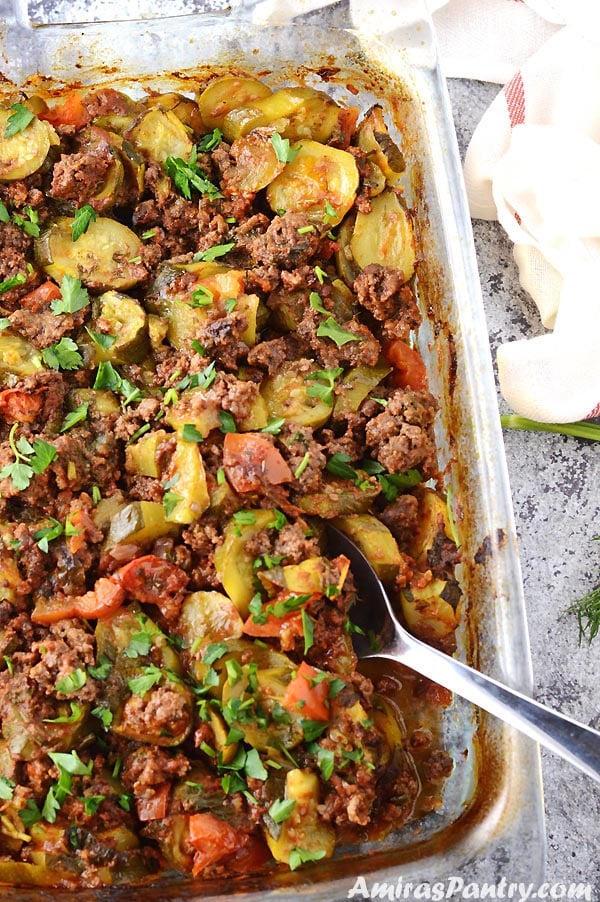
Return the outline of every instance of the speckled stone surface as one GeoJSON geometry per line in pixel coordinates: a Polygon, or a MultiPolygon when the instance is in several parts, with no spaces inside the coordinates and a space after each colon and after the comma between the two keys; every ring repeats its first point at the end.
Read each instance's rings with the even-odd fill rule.
{"type": "MultiPolygon", "coordinates": [[[[600,533],[600,445],[568,437],[507,430],[504,437],[519,542],[533,664],[535,698],[600,730],[600,635],[593,644],[579,646],[577,620],[564,612],[571,602],[600,582],[600,543],[592,539],[600,533]]],[[[549,752],[542,751],[548,848],[547,881],[592,883],[596,898],[600,898],[600,787],[549,752]]],[[[544,333],[535,305],[521,289],[511,247],[502,228],[496,222],[473,221],[473,229],[489,335],[493,353],[501,341],[544,333]]],[[[479,118],[500,89],[498,85],[453,79],[447,82],[462,156],[479,118]]],[[[510,412],[499,394],[500,412],[510,412]]]]}

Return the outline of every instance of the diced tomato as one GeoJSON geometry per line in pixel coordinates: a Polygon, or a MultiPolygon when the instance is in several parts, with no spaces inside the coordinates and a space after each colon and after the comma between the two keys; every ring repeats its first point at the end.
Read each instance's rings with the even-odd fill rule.
{"type": "Polygon", "coordinates": [[[296,677],[289,683],[281,702],[286,709],[311,720],[322,721],[329,721],[329,712],[327,702],[329,690],[329,682],[325,679],[318,682],[314,682],[321,672],[303,661],[298,668],[296,677]]]}
{"type": "Polygon", "coordinates": [[[144,822],[163,819],[167,814],[171,786],[166,782],[150,788],[152,795],[146,797],[136,796],[136,809],[139,820],[144,822]]]}
{"type": "Polygon", "coordinates": [[[246,842],[246,836],[233,828],[230,824],[208,813],[199,813],[189,816],[189,841],[196,850],[194,858],[193,871],[194,877],[198,876],[206,867],[219,861],[234,852],[246,842]]]}
{"type": "Polygon", "coordinates": [[[75,614],[83,618],[102,618],[115,612],[124,602],[126,595],[125,591],[113,577],[102,577],[96,581],[94,589],[81,596],[75,597],[75,614]]]}
{"type": "Polygon", "coordinates": [[[231,856],[227,861],[223,861],[224,868],[228,872],[246,874],[255,872],[261,868],[268,862],[272,861],[272,857],[269,849],[264,839],[260,836],[254,834],[248,837],[248,841],[231,856]]]}
{"type": "Polygon", "coordinates": [[[77,616],[76,606],[77,596],[66,596],[62,597],[36,600],[35,606],[31,614],[31,621],[46,625],[52,624],[64,619],[68,619],[77,616]]]}
{"type": "Polygon", "coordinates": [[[28,392],[18,389],[6,389],[0,392],[0,416],[4,418],[7,422],[19,422],[32,423],[38,418],[42,410],[43,404],[43,399],[42,392],[46,390],[44,385],[34,392],[28,392]]]}
{"type": "Polygon", "coordinates": [[[258,490],[266,484],[275,485],[290,481],[294,478],[291,470],[281,454],[267,438],[257,433],[226,433],[224,443],[223,464],[228,481],[236,491],[242,493],[258,490]]]}
{"type": "Polygon", "coordinates": [[[127,595],[142,603],[151,603],[157,605],[166,619],[173,619],[178,616],[189,578],[183,569],[168,561],[153,554],[149,554],[132,560],[119,569],[114,576],[127,595]]]}
{"type": "Polygon", "coordinates": [[[425,365],[419,352],[400,339],[395,339],[383,348],[384,355],[395,369],[392,379],[395,385],[402,388],[410,388],[414,390],[427,390],[427,374],[425,365]]]}
{"type": "Polygon", "coordinates": [[[76,129],[82,128],[89,122],[91,118],[87,109],[82,102],[80,95],[78,91],[72,91],[67,97],[64,102],[39,114],[38,117],[48,122],[54,126],[72,126],[76,129]]]}
{"type": "Polygon", "coordinates": [[[48,280],[37,287],[22,298],[20,302],[22,306],[35,312],[38,312],[45,308],[53,301],[61,297],[61,291],[58,285],[53,282],[48,280]]]}
{"type": "Polygon", "coordinates": [[[263,623],[259,623],[254,620],[252,614],[244,623],[243,630],[246,635],[259,638],[274,637],[279,637],[283,629],[298,636],[302,636],[303,632],[302,621],[302,616],[300,612],[296,611],[288,614],[281,618],[276,617],[271,614],[266,614],[267,620],[263,623]]]}
{"type": "Polygon", "coordinates": [[[67,539],[68,548],[71,554],[76,554],[85,546],[87,541],[91,538],[98,539],[101,535],[90,514],[85,508],[79,508],[69,515],[69,520],[74,531],[67,539]]]}

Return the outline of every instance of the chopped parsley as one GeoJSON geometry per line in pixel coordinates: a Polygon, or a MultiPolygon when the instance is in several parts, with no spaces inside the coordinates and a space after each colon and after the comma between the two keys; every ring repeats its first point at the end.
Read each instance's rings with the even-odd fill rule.
{"type": "Polygon", "coordinates": [[[39,237],[40,233],[39,218],[39,213],[29,205],[26,205],[23,209],[24,217],[14,212],[12,218],[14,223],[21,228],[28,235],[32,237],[39,237]]]}
{"type": "Polygon", "coordinates": [[[93,207],[89,204],[85,204],[77,209],[74,215],[74,219],[71,225],[72,241],[75,242],[86,232],[91,222],[97,219],[96,213],[93,207]]]}
{"type": "Polygon", "coordinates": [[[59,342],[43,349],[41,353],[42,359],[46,365],[58,371],[76,370],[82,367],[83,363],[83,359],[80,353],[77,345],[70,337],[62,337],[59,342]]]}
{"type": "Polygon", "coordinates": [[[9,138],[26,129],[29,124],[36,118],[34,113],[21,103],[14,103],[10,108],[13,112],[8,118],[4,134],[5,139],[9,138]]]}
{"type": "Polygon", "coordinates": [[[284,418],[280,417],[281,418],[274,418],[268,421],[266,426],[265,426],[260,430],[261,432],[273,435],[278,435],[281,431],[286,422],[284,418]]]}
{"type": "Polygon", "coordinates": [[[16,287],[25,283],[28,278],[22,273],[18,273],[10,277],[0,283],[0,295],[16,287]]]}
{"type": "Polygon", "coordinates": [[[309,304],[312,309],[322,314],[327,315],[328,313],[327,309],[325,308],[321,297],[318,292],[312,291],[309,295],[309,304]]]}
{"type": "Polygon", "coordinates": [[[0,778],[0,800],[7,801],[11,800],[13,796],[14,790],[16,785],[13,781],[6,777],[2,775],[0,778]]]}
{"type": "Polygon", "coordinates": [[[14,422],[9,434],[9,443],[15,457],[14,463],[5,465],[0,471],[0,479],[10,478],[14,489],[18,491],[23,491],[28,487],[34,474],[41,474],[57,456],[56,447],[36,437],[32,445],[24,436],[20,436],[15,443],[15,434],[19,424],[14,422]]]}
{"type": "Polygon", "coordinates": [[[283,138],[279,133],[275,132],[271,137],[272,144],[279,162],[286,163],[292,162],[297,156],[301,147],[299,146],[295,148],[290,147],[290,142],[288,138],[283,138]]]}
{"type": "Polygon", "coordinates": [[[116,336],[106,333],[101,333],[93,331],[86,326],[85,325],[85,330],[92,339],[94,343],[104,350],[108,350],[114,344],[117,339],[116,336]]]}
{"type": "Polygon", "coordinates": [[[209,289],[201,285],[191,292],[191,301],[190,306],[195,307],[193,308],[210,306],[213,304],[214,298],[213,292],[209,289]]]}
{"type": "Polygon", "coordinates": [[[222,140],[222,132],[217,126],[212,132],[203,136],[197,144],[197,148],[199,152],[207,152],[216,148],[222,140]]]}
{"type": "Polygon", "coordinates": [[[62,277],[60,286],[61,298],[57,298],[51,301],[50,308],[55,315],[59,315],[65,313],[74,313],[85,308],[90,302],[87,290],[83,287],[80,279],[67,274],[62,277]]]}
{"type": "Polygon", "coordinates": [[[328,316],[326,320],[319,324],[316,333],[318,337],[324,337],[329,338],[336,344],[338,348],[352,341],[362,341],[363,337],[341,327],[332,316],[328,316]]]}
{"type": "Polygon", "coordinates": [[[168,489],[163,495],[162,504],[167,518],[171,516],[175,508],[182,500],[182,496],[168,489]]]}
{"type": "Polygon", "coordinates": [[[297,467],[294,472],[294,478],[299,479],[306,469],[310,461],[310,451],[306,451],[302,459],[297,467]]]}
{"type": "Polygon", "coordinates": [[[331,369],[315,371],[316,372],[307,375],[305,379],[312,382],[306,392],[309,397],[314,397],[318,398],[330,406],[333,406],[333,397],[336,380],[341,376],[344,371],[342,367],[336,367],[331,369]]]}
{"type": "Polygon", "coordinates": [[[182,439],[187,442],[196,443],[202,442],[204,440],[204,436],[202,435],[194,424],[190,423],[186,423],[183,427],[182,434],[182,439]]]}
{"type": "Polygon", "coordinates": [[[323,859],[326,855],[325,850],[321,850],[311,851],[300,848],[294,848],[290,851],[289,858],[289,864],[290,870],[295,870],[303,864],[323,859]]]}
{"type": "Polygon", "coordinates": [[[237,432],[237,427],[233,415],[229,411],[221,410],[219,412],[219,428],[222,433],[233,433],[237,432]]]}
{"type": "Polygon", "coordinates": [[[48,554],[49,548],[49,542],[61,536],[64,531],[63,525],[53,517],[48,518],[49,525],[38,530],[33,533],[33,537],[41,551],[48,554]]]}
{"type": "Polygon", "coordinates": [[[47,718],[43,720],[43,722],[52,723],[76,723],[81,717],[83,710],[81,706],[72,701],[70,703],[71,713],[68,715],[64,715],[54,718],[47,718]]]}
{"type": "Polygon", "coordinates": [[[270,816],[275,823],[279,824],[288,819],[294,810],[297,802],[293,799],[276,799],[271,805],[268,812],[270,816]]]}
{"type": "Polygon", "coordinates": [[[55,691],[65,694],[69,694],[80,690],[87,683],[87,673],[81,668],[77,668],[70,673],[58,680],[55,686],[55,691]]]}
{"type": "Polygon", "coordinates": [[[140,676],[128,679],[127,681],[130,691],[135,695],[142,696],[160,682],[164,673],[154,663],[144,667],[140,676]]]}
{"type": "Polygon", "coordinates": [[[194,262],[204,261],[205,262],[211,262],[220,257],[225,255],[231,251],[235,245],[235,242],[231,242],[219,245],[215,245],[203,251],[200,251],[194,254],[193,259],[194,262]]]}
{"type": "Polygon", "coordinates": [[[77,424],[86,420],[88,414],[89,402],[84,402],[72,411],[68,413],[59,431],[61,434],[69,430],[77,424]]]}
{"type": "Polygon", "coordinates": [[[176,188],[186,199],[191,200],[191,193],[192,189],[212,200],[223,196],[217,186],[208,180],[202,170],[197,165],[197,149],[195,145],[187,162],[178,157],[168,156],[164,163],[165,172],[171,177],[176,188]]]}

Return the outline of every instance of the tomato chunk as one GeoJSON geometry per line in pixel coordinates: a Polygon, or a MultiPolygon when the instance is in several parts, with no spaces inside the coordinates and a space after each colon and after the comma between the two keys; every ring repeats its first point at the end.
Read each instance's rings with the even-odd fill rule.
{"type": "Polygon", "coordinates": [[[75,614],[83,618],[99,618],[107,616],[115,612],[123,603],[126,596],[122,587],[115,581],[114,577],[102,577],[96,581],[94,589],[81,596],[75,597],[75,614]]]}
{"type": "Polygon", "coordinates": [[[90,116],[85,106],[82,101],[78,91],[72,91],[67,97],[64,102],[39,114],[38,118],[45,120],[54,126],[72,126],[76,129],[80,129],[90,121],[90,116]]]}
{"type": "Polygon", "coordinates": [[[392,380],[397,387],[408,388],[415,390],[426,390],[428,385],[426,367],[419,352],[400,339],[395,339],[383,348],[384,355],[395,368],[392,380]]]}
{"type": "Polygon", "coordinates": [[[193,876],[198,876],[206,867],[219,861],[234,852],[238,848],[245,844],[246,836],[238,832],[226,822],[208,813],[199,813],[189,816],[189,841],[196,850],[193,867],[193,876]]]}
{"type": "Polygon", "coordinates": [[[48,280],[23,297],[20,302],[22,306],[35,312],[39,312],[50,304],[54,300],[61,298],[61,291],[58,285],[53,282],[48,280]]]}
{"type": "Polygon", "coordinates": [[[31,614],[31,620],[36,623],[47,625],[77,616],[76,603],[78,599],[76,596],[64,596],[45,599],[37,599],[33,610],[31,614]]]}
{"type": "Polygon", "coordinates": [[[28,392],[18,389],[6,389],[0,392],[0,415],[8,422],[17,422],[32,423],[38,418],[42,410],[44,401],[42,393],[46,388],[42,387],[34,392],[28,392]]]}
{"type": "Polygon", "coordinates": [[[116,572],[115,577],[126,594],[142,603],[151,603],[157,605],[164,617],[169,620],[177,618],[189,579],[183,569],[153,554],[149,554],[135,559],[123,566],[116,572]]]}
{"type": "Polygon", "coordinates": [[[276,485],[293,480],[293,475],[282,455],[268,439],[258,433],[226,433],[224,443],[223,464],[227,478],[234,490],[240,493],[255,491],[266,485],[276,485]]]}
{"type": "Polygon", "coordinates": [[[329,720],[329,711],[327,702],[329,690],[329,682],[325,679],[315,683],[315,680],[322,672],[312,667],[303,661],[298,668],[296,677],[289,683],[281,703],[286,709],[311,720],[324,721],[329,720]]]}
{"type": "Polygon", "coordinates": [[[167,816],[168,805],[170,794],[170,784],[167,782],[149,788],[152,794],[146,797],[136,796],[136,809],[139,820],[144,822],[163,819],[167,816]]]}

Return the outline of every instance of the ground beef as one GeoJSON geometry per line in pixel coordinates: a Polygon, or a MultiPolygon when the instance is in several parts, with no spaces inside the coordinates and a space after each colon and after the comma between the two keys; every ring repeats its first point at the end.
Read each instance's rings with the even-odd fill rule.
{"type": "Polygon", "coordinates": [[[25,281],[13,288],[3,292],[0,296],[0,309],[7,311],[14,309],[19,300],[40,283],[41,277],[38,270],[34,267],[30,269],[28,265],[30,261],[33,242],[31,237],[15,224],[0,222],[0,282],[6,281],[16,276],[26,276],[25,281]]]}
{"type": "Polygon", "coordinates": [[[267,370],[270,375],[275,375],[280,372],[286,362],[297,359],[305,349],[300,341],[292,334],[261,342],[254,346],[248,353],[248,365],[257,366],[267,370]]]}
{"type": "Polygon", "coordinates": [[[302,213],[287,212],[282,215],[277,216],[272,220],[265,233],[258,236],[250,246],[248,250],[256,262],[262,265],[272,264],[283,269],[290,270],[307,263],[317,252],[319,245],[319,234],[306,215],[302,213]]]}
{"type": "Polygon", "coordinates": [[[125,759],[122,774],[122,781],[125,786],[136,793],[141,789],[145,787],[158,785],[166,781],[184,777],[190,769],[190,762],[186,756],[178,752],[173,753],[159,747],[145,745],[130,752],[125,759]]]}
{"type": "Polygon", "coordinates": [[[406,337],[411,329],[416,329],[420,321],[420,315],[413,294],[404,284],[405,280],[402,273],[395,269],[377,264],[369,264],[357,277],[354,283],[354,288],[360,304],[372,314],[377,320],[384,321],[397,317],[398,321],[402,323],[402,331],[406,331],[406,336],[395,333],[398,337],[406,337]]]}
{"type": "Polygon", "coordinates": [[[331,337],[320,337],[317,333],[323,322],[323,315],[309,307],[298,327],[298,336],[306,341],[324,368],[331,368],[344,364],[355,366],[360,365],[375,366],[381,354],[381,347],[378,341],[367,326],[354,318],[342,324],[343,331],[358,337],[346,341],[340,348],[331,337]]]}
{"type": "Polygon", "coordinates": [[[304,525],[299,522],[286,524],[278,534],[273,546],[273,555],[278,556],[283,556],[285,565],[299,563],[307,558],[320,555],[320,551],[318,540],[314,535],[310,535],[309,525],[304,525]]]}
{"type": "Polygon", "coordinates": [[[454,764],[453,760],[447,752],[439,749],[435,749],[430,752],[423,762],[424,777],[430,782],[440,782],[445,779],[451,774],[454,764]]]}
{"type": "Polygon", "coordinates": [[[394,502],[387,505],[380,514],[380,518],[390,530],[398,542],[401,548],[406,548],[414,534],[418,522],[419,506],[417,498],[411,494],[400,495],[394,502]]]}
{"type": "Polygon", "coordinates": [[[433,421],[437,406],[434,398],[427,391],[414,391],[407,389],[399,389],[392,394],[384,411],[366,425],[366,440],[378,461],[391,473],[403,473],[411,469],[418,469],[425,479],[433,477],[436,472],[436,459],[435,440],[433,432],[433,421]]]}
{"type": "Polygon", "coordinates": [[[186,699],[182,694],[167,686],[159,686],[153,688],[152,692],[142,696],[132,695],[127,699],[122,712],[122,722],[128,733],[140,733],[144,735],[153,735],[180,736],[190,727],[191,721],[186,699]]]}
{"type": "Polygon", "coordinates": [[[95,118],[107,116],[113,114],[120,116],[127,116],[135,106],[130,99],[120,92],[111,88],[102,88],[102,89],[86,94],[82,101],[85,107],[90,120],[95,118]]]}
{"type": "Polygon", "coordinates": [[[88,203],[100,213],[111,199],[107,198],[102,199],[94,197],[102,190],[110,170],[114,163],[114,158],[107,140],[97,142],[92,148],[71,154],[63,154],[54,166],[51,186],[48,192],[52,197],[70,202],[76,208],[88,203]]]}
{"type": "Polygon", "coordinates": [[[57,316],[49,309],[30,309],[22,307],[13,312],[9,318],[13,329],[27,339],[37,348],[42,349],[59,342],[62,337],[70,334],[74,329],[82,324],[85,318],[84,310],[74,314],[67,313],[57,316]]]}
{"type": "Polygon", "coordinates": [[[321,486],[327,459],[319,442],[314,439],[312,431],[309,427],[299,427],[292,423],[288,423],[283,427],[281,435],[281,448],[291,470],[295,473],[299,466],[303,464],[303,470],[296,479],[301,493],[317,492],[321,486]]]}
{"type": "Polygon", "coordinates": [[[214,551],[223,540],[219,531],[212,522],[196,521],[182,533],[182,537],[186,544],[192,552],[193,568],[190,574],[192,585],[198,589],[217,586],[221,583],[214,568],[214,551]]]}
{"type": "Polygon", "coordinates": [[[95,652],[93,635],[82,627],[78,620],[62,620],[49,626],[45,636],[31,646],[31,654],[39,656],[39,661],[29,669],[28,678],[39,690],[48,695],[77,700],[83,702],[93,702],[97,695],[97,686],[94,680],[88,678],[80,689],[58,692],[55,687],[59,681],[79,670],[86,672],[86,668],[95,664],[95,652]]]}

